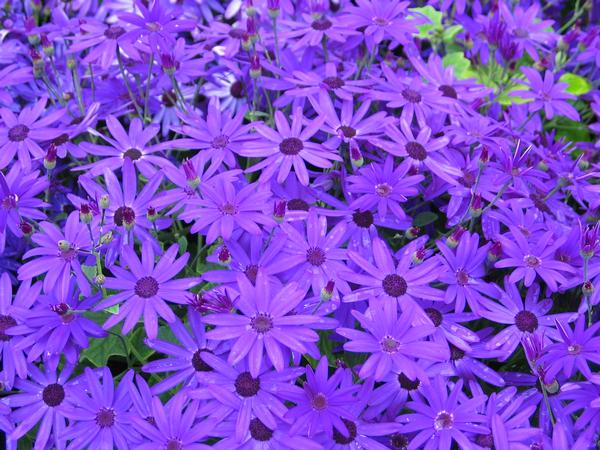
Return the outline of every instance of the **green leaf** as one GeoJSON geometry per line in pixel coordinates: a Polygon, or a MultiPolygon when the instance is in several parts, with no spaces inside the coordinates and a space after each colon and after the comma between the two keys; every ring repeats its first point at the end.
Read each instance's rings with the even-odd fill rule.
{"type": "MultiPolygon", "coordinates": [[[[430,23],[423,24],[417,26],[419,33],[415,35],[424,39],[428,38],[433,30],[442,28],[442,13],[431,6],[428,5],[423,7],[411,8],[408,10],[418,13],[419,16],[424,16],[429,19],[430,23]]],[[[415,16],[408,16],[409,19],[413,18],[414,20],[415,16]]]]}
{"type": "Polygon", "coordinates": [[[496,99],[501,105],[506,106],[513,104],[523,104],[531,102],[533,99],[519,97],[518,94],[521,90],[524,92],[530,90],[520,85],[508,89],[500,93],[496,99]]]}
{"type": "Polygon", "coordinates": [[[460,25],[453,25],[449,27],[444,29],[443,34],[443,41],[445,44],[449,44],[454,42],[456,35],[462,31],[463,31],[463,27],[460,25]]]}
{"type": "Polygon", "coordinates": [[[127,357],[122,341],[117,337],[111,334],[110,333],[107,337],[98,339],[92,339],[88,348],[83,350],[80,357],[80,361],[86,359],[96,367],[101,367],[106,365],[108,360],[111,356],[120,356],[127,357]]]}
{"type": "Polygon", "coordinates": [[[552,128],[556,129],[556,138],[564,137],[568,140],[574,142],[588,142],[592,140],[587,125],[584,123],[573,121],[564,117],[557,117],[555,120],[555,124],[552,128]]]}
{"type": "Polygon", "coordinates": [[[592,87],[591,83],[585,78],[575,74],[571,73],[565,73],[560,77],[559,82],[563,82],[568,84],[568,87],[566,88],[566,92],[576,95],[583,95],[591,91],[592,87]]]}
{"type": "Polygon", "coordinates": [[[140,327],[135,330],[134,332],[129,334],[126,338],[132,353],[139,362],[143,364],[147,362],[148,358],[155,352],[146,345],[145,341],[146,337],[145,330],[140,327]]]}
{"type": "Polygon", "coordinates": [[[181,255],[185,253],[187,249],[188,243],[187,239],[185,236],[181,236],[178,240],[179,248],[179,255],[181,255]]]}
{"type": "Polygon", "coordinates": [[[95,265],[94,266],[82,265],[81,267],[83,272],[90,281],[94,281],[97,274],[97,269],[95,265]]]}
{"type": "Polygon", "coordinates": [[[420,227],[426,226],[427,225],[436,221],[438,217],[436,213],[426,211],[426,212],[419,213],[415,218],[413,222],[413,226],[420,227]]]}
{"type": "Polygon", "coordinates": [[[465,57],[463,52],[453,52],[449,53],[443,57],[443,63],[445,67],[452,66],[454,69],[454,73],[457,79],[462,79],[469,78],[469,76],[464,74],[470,69],[471,65],[470,60],[465,57]]]}

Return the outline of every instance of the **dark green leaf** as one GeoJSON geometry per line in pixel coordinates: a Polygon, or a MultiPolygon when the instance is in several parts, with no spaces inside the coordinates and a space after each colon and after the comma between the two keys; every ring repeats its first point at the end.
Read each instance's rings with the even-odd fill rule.
{"type": "Polygon", "coordinates": [[[430,212],[423,212],[418,214],[415,218],[413,222],[413,226],[419,227],[423,227],[427,225],[436,221],[438,217],[436,213],[430,212]]]}

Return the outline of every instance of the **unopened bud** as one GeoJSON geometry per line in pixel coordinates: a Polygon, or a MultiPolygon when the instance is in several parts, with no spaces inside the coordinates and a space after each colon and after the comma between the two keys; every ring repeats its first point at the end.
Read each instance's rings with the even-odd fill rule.
{"type": "Polygon", "coordinates": [[[113,241],[113,235],[112,231],[110,231],[100,237],[100,245],[109,244],[113,241]]]}
{"type": "Polygon", "coordinates": [[[487,257],[488,261],[493,262],[497,261],[499,259],[503,252],[501,243],[499,241],[495,241],[490,247],[488,251],[487,257]]]}
{"type": "Polygon", "coordinates": [[[427,250],[423,247],[422,247],[418,249],[412,254],[412,258],[413,263],[418,264],[422,263],[425,259],[427,255],[427,250]]]}
{"type": "Polygon", "coordinates": [[[462,236],[466,230],[462,227],[459,226],[448,236],[446,240],[446,244],[451,248],[456,248],[462,236]]]}
{"type": "Polygon", "coordinates": [[[545,390],[550,394],[555,394],[560,390],[560,386],[557,380],[555,379],[550,383],[548,384],[544,383],[545,390]]]}
{"type": "Polygon", "coordinates": [[[30,237],[33,233],[33,227],[30,223],[23,221],[19,223],[19,228],[25,237],[30,237]]]}
{"type": "Polygon", "coordinates": [[[91,222],[93,218],[93,213],[89,205],[85,203],[80,206],[80,219],[83,223],[87,224],[91,222]]]}
{"type": "Polygon", "coordinates": [[[279,201],[275,201],[274,206],[273,214],[273,218],[278,222],[280,223],[284,220],[286,209],[287,202],[285,200],[281,200],[279,201]]]}
{"type": "Polygon", "coordinates": [[[320,295],[321,300],[324,301],[328,301],[332,298],[335,285],[335,283],[333,280],[329,280],[326,284],[321,290],[320,295]]]}
{"type": "Polygon", "coordinates": [[[150,222],[154,222],[158,217],[158,213],[154,207],[150,206],[149,205],[147,212],[147,218],[150,222]]]}
{"type": "Polygon", "coordinates": [[[64,240],[60,240],[58,243],[58,246],[59,250],[64,251],[68,251],[71,247],[70,243],[68,241],[64,240]]]}
{"type": "Polygon", "coordinates": [[[193,162],[187,159],[183,161],[182,166],[186,177],[187,183],[190,188],[195,189],[200,183],[200,179],[194,166],[193,162]]]}
{"type": "Polygon", "coordinates": [[[586,296],[587,297],[592,295],[594,292],[594,287],[592,282],[588,280],[589,281],[584,282],[582,286],[582,291],[585,297],[586,296]]]}
{"type": "Polygon", "coordinates": [[[358,146],[355,142],[351,142],[350,147],[350,152],[351,162],[353,166],[353,167],[360,168],[364,163],[364,159],[362,154],[358,146]]]}
{"type": "Polygon", "coordinates": [[[218,252],[217,259],[218,257],[218,262],[223,265],[229,265],[231,262],[231,258],[232,260],[231,254],[226,245],[222,245],[219,250],[218,252]]]}
{"type": "Polygon", "coordinates": [[[250,62],[250,76],[253,78],[259,78],[261,75],[261,68],[260,59],[258,55],[259,54],[255,54],[251,57],[250,62]]]}
{"type": "Polygon", "coordinates": [[[269,16],[274,19],[278,17],[280,13],[280,4],[279,0],[267,0],[267,7],[269,16]]]}
{"type": "Polygon", "coordinates": [[[481,216],[483,209],[483,204],[481,195],[477,194],[476,194],[473,199],[472,203],[470,207],[470,213],[473,218],[477,218],[477,217],[481,216]]]}
{"type": "Polygon", "coordinates": [[[99,201],[98,203],[101,209],[106,209],[108,208],[110,203],[109,198],[110,197],[106,194],[105,194],[101,196],[99,201]]]}
{"type": "Polygon", "coordinates": [[[56,147],[54,143],[51,143],[48,148],[46,156],[45,156],[43,161],[44,167],[48,170],[52,170],[56,167],[57,153],[56,147]]]}
{"type": "Polygon", "coordinates": [[[70,54],[67,58],[67,66],[69,70],[74,70],[77,68],[77,64],[75,58],[71,55],[70,54]]]}
{"type": "Polygon", "coordinates": [[[54,55],[54,46],[52,42],[50,42],[46,33],[42,33],[41,36],[40,40],[42,48],[44,54],[50,57],[54,55]]]}
{"type": "Polygon", "coordinates": [[[410,240],[414,239],[419,236],[420,232],[421,231],[419,227],[413,226],[412,225],[405,233],[405,237],[410,240]]]}
{"type": "Polygon", "coordinates": [[[100,286],[104,285],[105,281],[105,276],[102,274],[97,274],[94,280],[96,285],[100,286]]]}

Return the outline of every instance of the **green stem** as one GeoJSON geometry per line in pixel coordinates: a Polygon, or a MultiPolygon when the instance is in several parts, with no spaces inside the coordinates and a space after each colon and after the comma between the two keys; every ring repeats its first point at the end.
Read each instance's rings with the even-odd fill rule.
{"type": "Polygon", "coordinates": [[[130,98],[138,116],[143,120],[142,112],[136,100],[131,88],[128,77],[126,75],[124,66],[120,51],[120,48],[117,48],[117,58],[120,71],[130,98]]]}
{"type": "Polygon", "coordinates": [[[143,119],[145,123],[148,115],[149,104],[149,100],[151,84],[152,71],[154,62],[154,53],[152,52],[150,56],[150,60],[149,60],[147,77],[146,84],[146,88],[144,102],[144,110],[143,119]]]}
{"type": "MultiPolygon", "coordinates": [[[[273,16],[272,22],[273,21],[274,40],[275,52],[276,64],[279,69],[281,67],[280,60],[279,40],[278,35],[277,22],[277,18],[273,16]]],[[[278,77],[277,73],[276,76],[278,77]]]]}
{"type": "Polygon", "coordinates": [[[549,400],[548,394],[544,384],[544,380],[540,379],[540,383],[542,387],[543,396],[552,426],[554,427],[555,423],[555,421],[551,407],[549,400]]]}
{"type": "MultiPolygon", "coordinates": [[[[590,300],[590,295],[584,292],[584,296],[586,300],[587,306],[587,323],[588,327],[592,327],[592,306],[590,300]]],[[[589,257],[585,256],[584,257],[583,274],[584,282],[584,286],[589,280],[589,257]]]]}
{"type": "Polygon", "coordinates": [[[82,117],[85,116],[85,110],[83,102],[82,92],[77,67],[74,67],[72,70],[73,83],[75,88],[78,106],[82,117]]]}

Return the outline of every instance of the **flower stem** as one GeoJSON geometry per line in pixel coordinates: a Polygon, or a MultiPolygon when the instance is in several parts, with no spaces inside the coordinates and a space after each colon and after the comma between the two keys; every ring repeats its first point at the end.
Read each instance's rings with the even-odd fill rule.
{"type": "Polygon", "coordinates": [[[122,58],[120,51],[120,48],[117,48],[117,58],[120,71],[130,98],[138,116],[143,120],[142,112],[137,102],[133,93],[127,76],[125,70],[122,58]]]}
{"type": "Polygon", "coordinates": [[[144,99],[144,107],[143,120],[145,123],[148,118],[149,100],[151,84],[152,71],[154,62],[154,53],[152,52],[150,56],[148,67],[145,96],[144,99]]]}

